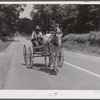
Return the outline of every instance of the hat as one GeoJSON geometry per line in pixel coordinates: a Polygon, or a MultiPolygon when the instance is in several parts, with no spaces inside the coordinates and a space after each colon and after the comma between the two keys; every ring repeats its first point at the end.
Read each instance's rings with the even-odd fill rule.
{"type": "Polygon", "coordinates": [[[39,26],[36,26],[35,30],[36,29],[40,30],[40,27],[39,26]]]}

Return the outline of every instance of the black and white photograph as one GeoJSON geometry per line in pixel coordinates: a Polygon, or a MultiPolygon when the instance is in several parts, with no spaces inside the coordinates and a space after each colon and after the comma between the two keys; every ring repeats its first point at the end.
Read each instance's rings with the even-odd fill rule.
{"type": "MultiPolygon", "coordinates": [[[[21,3],[15,4],[0,4],[0,89],[3,90],[99,90],[94,92],[100,93],[100,36],[100,3],[96,4],[71,4],[63,3],[55,4],[57,3],[47,4],[44,1],[44,4],[35,3],[25,4],[19,4],[21,3]]],[[[53,95],[57,95],[56,91],[53,95]]]]}

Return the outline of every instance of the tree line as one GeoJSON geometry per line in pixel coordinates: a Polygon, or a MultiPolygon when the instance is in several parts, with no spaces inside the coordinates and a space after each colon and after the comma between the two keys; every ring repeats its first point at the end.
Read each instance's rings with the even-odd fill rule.
{"type": "Polygon", "coordinates": [[[75,34],[80,33],[80,34],[84,33],[87,33],[91,31],[99,31],[100,29],[100,5],[70,5],[62,4],[64,5],[60,4],[53,4],[51,5],[35,5],[33,6],[33,10],[30,15],[31,15],[32,19],[33,21],[34,19],[34,23],[36,23],[40,25],[43,31],[45,31],[54,30],[52,29],[56,26],[54,25],[57,24],[61,26],[64,33],[64,35],[72,33],[77,33],[75,34]]]}
{"type": "MultiPolygon", "coordinates": [[[[78,34],[87,33],[91,31],[99,31],[100,29],[100,5],[80,5],[74,4],[76,5],[72,4],[73,5],[69,4],[35,4],[34,6],[33,4],[33,9],[30,14],[30,15],[32,19],[33,20],[31,20],[27,22],[28,19],[27,18],[25,19],[28,24],[27,25],[27,29],[30,25],[31,23],[31,27],[34,31],[35,26],[37,25],[41,26],[41,30],[45,33],[48,31],[50,31],[54,30],[56,25],[60,25],[58,26],[62,27],[62,30],[65,36],[66,35],[72,33],[78,34]]],[[[26,23],[24,22],[22,21],[22,23],[26,23]]]]}
{"type": "Polygon", "coordinates": [[[23,32],[29,34],[31,34],[33,30],[34,30],[36,25],[39,25],[41,28],[41,30],[44,34],[48,32],[56,30],[55,29],[56,25],[60,26],[64,35],[66,35],[72,33],[78,34],[87,33],[91,31],[100,31],[100,5],[94,5],[90,4],[86,5],[80,4],[82,5],[76,4],[35,4],[34,3],[33,8],[30,14],[31,19],[27,18],[19,18],[20,14],[20,12],[24,11],[24,9],[25,5],[15,4],[1,4],[0,7],[0,35],[8,35],[13,32],[18,31],[22,33],[23,32]]]}

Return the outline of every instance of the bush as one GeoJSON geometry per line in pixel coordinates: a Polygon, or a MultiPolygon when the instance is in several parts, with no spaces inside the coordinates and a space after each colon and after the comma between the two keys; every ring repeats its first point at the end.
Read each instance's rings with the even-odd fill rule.
{"type": "Polygon", "coordinates": [[[64,37],[63,38],[63,44],[65,48],[66,46],[66,48],[71,50],[72,49],[81,51],[85,50],[89,52],[96,53],[100,54],[100,49],[98,49],[100,46],[100,32],[91,32],[87,34],[86,33],[82,34],[70,34],[64,37]]]}
{"type": "Polygon", "coordinates": [[[7,38],[2,36],[1,38],[0,36],[0,39],[4,42],[8,41],[7,40],[7,38]]]}

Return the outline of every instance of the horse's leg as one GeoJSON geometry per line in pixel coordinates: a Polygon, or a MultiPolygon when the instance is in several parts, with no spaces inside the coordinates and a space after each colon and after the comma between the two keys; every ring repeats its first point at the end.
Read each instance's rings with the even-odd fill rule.
{"type": "Polygon", "coordinates": [[[47,68],[47,62],[46,61],[47,57],[46,54],[44,58],[45,60],[45,68],[47,68]]]}
{"type": "Polygon", "coordinates": [[[53,70],[56,74],[58,72],[57,65],[56,67],[57,57],[57,53],[55,53],[53,61],[53,70]]]}
{"type": "Polygon", "coordinates": [[[47,68],[46,58],[47,60],[46,50],[45,45],[43,50],[44,56],[45,64],[45,68],[47,68]]]}
{"type": "Polygon", "coordinates": [[[47,68],[47,60],[46,62],[47,57],[46,54],[44,58],[45,60],[45,68],[47,68]]]}
{"type": "Polygon", "coordinates": [[[51,53],[49,53],[49,62],[48,67],[52,66],[51,65],[51,53]]]}
{"type": "Polygon", "coordinates": [[[55,72],[55,62],[56,58],[55,60],[55,55],[54,52],[52,57],[53,57],[52,61],[53,59],[53,69],[55,72]]]}

